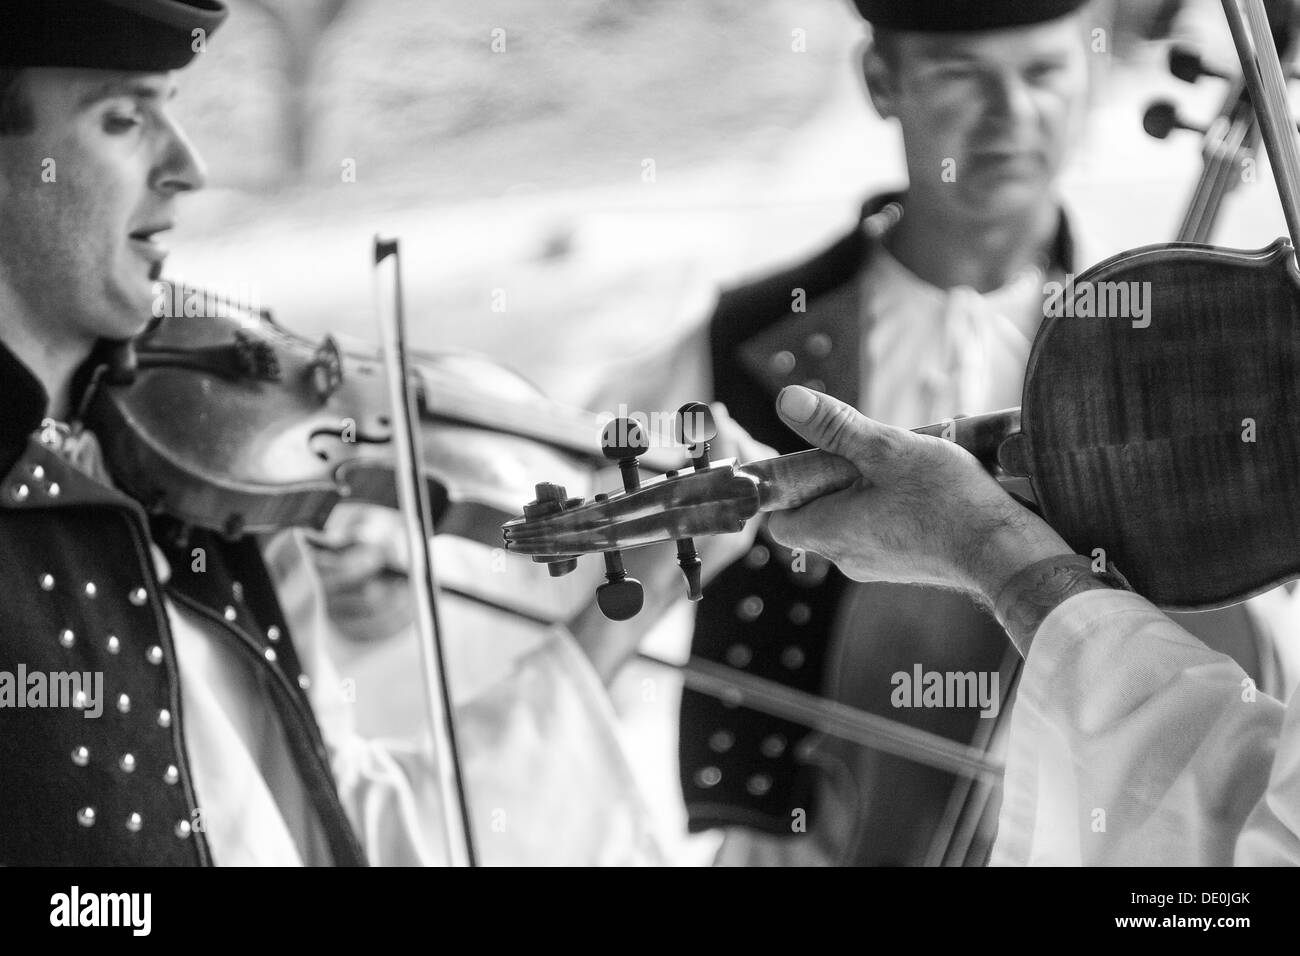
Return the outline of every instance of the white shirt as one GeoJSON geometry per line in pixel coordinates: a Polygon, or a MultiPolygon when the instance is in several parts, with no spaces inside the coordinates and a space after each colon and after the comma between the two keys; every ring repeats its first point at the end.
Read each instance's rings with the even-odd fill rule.
{"type": "MultiPolygon", "coordinates": [[[[1029,649],[1014,711],[994,864],[1153,865],[1300,864],[1300,709],[1253,688],[1244,671],[1230,658],[1212,651],[1140,597],[1127,592],[1094,590],[1069,598],[1046,618],[1029,649]]],[[[1297,634],[1291,633],[1284,652],[1293,663],[1297,634]]]]}
{"type": "MultiPolygon", "coordinates": [[[[450,670],[469,803],[481,862],[487,865],[615,865],[663,863],[657,839],[615,731],[616,719],[599,679],[566,630],[553,626],[524,641],[511,641],[499,632],[448,633],[450,670]],[[495,649],[491,676],[484,677],[457,648],[472,643],[495,649]]],[[[329,852],[295,769],[276,713],[248,665],[202,621],[167,601],[174,629],[184,704],[184,730],[207,839],[215,862],[224,865],[327,865],[329,852]]],[[[327,648],[333,633],[320,585],[296,533],[273,538],[267,556],[326,743],[342,803],[372,865],[444,865],[447,859],[441,820],[443,807],[428,736],[417,726],[398,738],[366,739],[357,734],[349,690],[353,682],[341,675],[327,648]]],[[[393,695],[419,696],[419,668],[408,666],[402,684],[386,688],[393,695]]]]}
{"type": "Polygon", "coordinates": [[[860,410],[871,418],[901,427],[913,428],[962,414],[974,414],[1020,405],[1024,374],[1033,338],[1043,315],[1043,276],[1040,269],[1028,268],[1000,289],[983,294],[965,286],[944,290],[918,278],[877,242],[862,278],[864,319],[868,333],[862,337],[860,410]]]}
{"type": "Polygon", "coordinates": [[[257,678],[250,664],[212,634],[207,623],[168,600],[166,604],[177,656],[183,704],[183,731],[198,803],[198,813],[191,822],[206,836],[214,861],[220,865],[327,865],[330,861],[329,850],[297,774],[279,717],[259,690],[257,678]]]}

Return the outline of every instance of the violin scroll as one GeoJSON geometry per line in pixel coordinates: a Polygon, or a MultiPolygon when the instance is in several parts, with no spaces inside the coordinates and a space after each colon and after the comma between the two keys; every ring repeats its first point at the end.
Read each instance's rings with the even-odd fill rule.
{"type": "Polygon", "coordinates": [[[693,536],[740,532],[748,519],[759,512],[761,503],[760,478],[738,470],[734,461],[711,462],[709,455],[710,443],[717,435],[717,426],[707,404],[694,402],[681,406],[676,415],[675,437],[686,446],[689,468],[675,469],[643,482],[640,469],[641,457],[649,448],[649,440],[639,423],[625,417],[608,422],[601,436],[602,454],[619,465],[623,491],[598,494],[589,502],[568,496],[564,487],[547,482],[536,485],[536,499],[523,507],[523,514],[501,527],[506,549],[547,565],[551,574],[557,577],[574,571],[579,555],[602,552],[606,566],[606,582],[597,589],[597,605],[610,620],[625,620],[639,613],[645,599],[642,584],[628,575],[622,559],[622,550],[675,540],[678,562],[686,581],[688,600],[701,599],[703,567],[693,536]]]}
{"type": "MultiPolygon", "coordinates": [[[[536,499],[524,506],[524,517],[529,520],[540,519],[547,516],[562,513],[566,507],[575,507],[583,502],[583,498],[569,498],[564,486],[542,481],[535,486],[536,499]]],[[[534,562],[547,564],[551,577],[560,577],[575,571],[577,567],[576,558],[550,558],[543,556],[533,556],[534,562]]]]}

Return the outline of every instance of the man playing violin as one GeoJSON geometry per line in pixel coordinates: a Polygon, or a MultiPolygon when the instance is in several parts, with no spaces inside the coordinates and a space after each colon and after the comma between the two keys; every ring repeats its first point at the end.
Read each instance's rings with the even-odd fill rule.
{"type": "MultiPolygon", "coordinates": [[[[757,439],[788,453],[800,447],[770,409],[782,387],[804,383],[894,425],[911,427],[1018,404],[1029,348],[1043,316],[1044,287],[1101,257],[1079,246],[1058,193],[1058,180],[1082,124],[1094,67],[1097,18],[1082,0],[998,0],[964,3],[942,0],[854,0],[873,32],[860,61],[866,89],[879,115],[899,122],[908,177],[907,191],[875,198],[865,206],[858,228],[807,262],[724,294],[709,326],[716,395],[757,439]]],[[[975,800],[959,778],[814,734],[793,723],[726,707],[688,691],[682,705],[681,776],[692,828],[731,827],[719,862],[980,863],[987,855],[996,818],[996,800],[975,800]],[[976,839],[957,857],[938,834],[955,811],[968,816],[976,839]]],[[[786,551],[765,542],[718,578],[698,614],[692,652],[961,741],[1002,739],[997,721],[963,708],[897,710],[891,674],[924,670],[997,674],[1006,712],[1018,665],[995,621],[960,594],[891,579],[853,585],[813,554],[786,551]]],[[[1255,673],[1265,638],[1241,609],[1199,622],[1255,673]]]]}
{"type": "MultiPolygon", "coordinates": [[[[231,540],[151,515],[113,486],[96,437],[80,420],[99,371],[119,361],[123,341],[145,329],[180,195],[204,186],[204,166],[168,110],[178,71],[200,52],[227,15],[221,0],[70,0],[8,9],[0,36],[0,365],[0,580],[0,865],[423,863],[446,859],[438,832],[438,792],[425,745],[382,745],[356,736],[322,637],[328,627],[320,584],[293,533],[270,541],[231,540]]],[[[611,733],[605,749],[547,751],[546,760],[604,799],[589,805],[567,862],[652,862],[660,859],[611,733]]],[[[498,685],[471,705],[465,732],[480,749],[466,776],[491,780],[502,747],[521,738],[536,756],[536,729],[552,717],[537,697],[500,700],[511,688],[498,685]]],[[[565,657],[539,652],[525,666],[542,688],[579,653],[565,657]]],[[[484,811],[475,818],[486,860],[510,860],[510,852],[482,839],[499,821],[484,811]]],[[[569,707],[569,720],[608,721],[605,708],[569,707]]]]}
{"type": "Polygon", "coordinates": [[[863,474],[857,485],[773,517],[770,530],[780,541],[824,553],[854,580],[909,581],[963,592],[994,611],[1026,664],[1013,719],[994,863],[1010,864],[1185,865],[1300,865],[1300,708],[1257,690],[1238,663],[1189,634],[1110,573],[1099,574],[1046,523],[1009,497],[978,463],[955,444],[877,423],[827,395],[795,386],[780,393],[781,418],[806,441],[850,460],[863,474]]]}

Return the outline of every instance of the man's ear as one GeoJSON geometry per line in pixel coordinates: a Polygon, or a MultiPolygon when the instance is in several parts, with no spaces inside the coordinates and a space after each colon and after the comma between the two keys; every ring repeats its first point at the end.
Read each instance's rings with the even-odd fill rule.
{"type": "Polygon", "coordinates": [[[868,38],[863,41],[859,48],[860,73],[863,80],[866,92],[876,111],[883,119],[889,119],[895,116],[895,105],[897,97],[897,77],[895,71],[882,55],[874,42],[868,38]]]}

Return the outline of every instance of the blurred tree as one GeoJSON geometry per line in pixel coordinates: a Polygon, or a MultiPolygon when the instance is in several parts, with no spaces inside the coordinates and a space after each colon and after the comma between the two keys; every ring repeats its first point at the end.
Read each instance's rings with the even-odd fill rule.
{"type": "Polygon", "coordinates": [[[352,0],[246,0],[253,6],[264,12],[276,29],[282,54],[280,66],[284,84],[282,107],[286,178],[300,176],[306,168],[307,154],[314,118],[313,82],[322,39],[352,0]]]}

